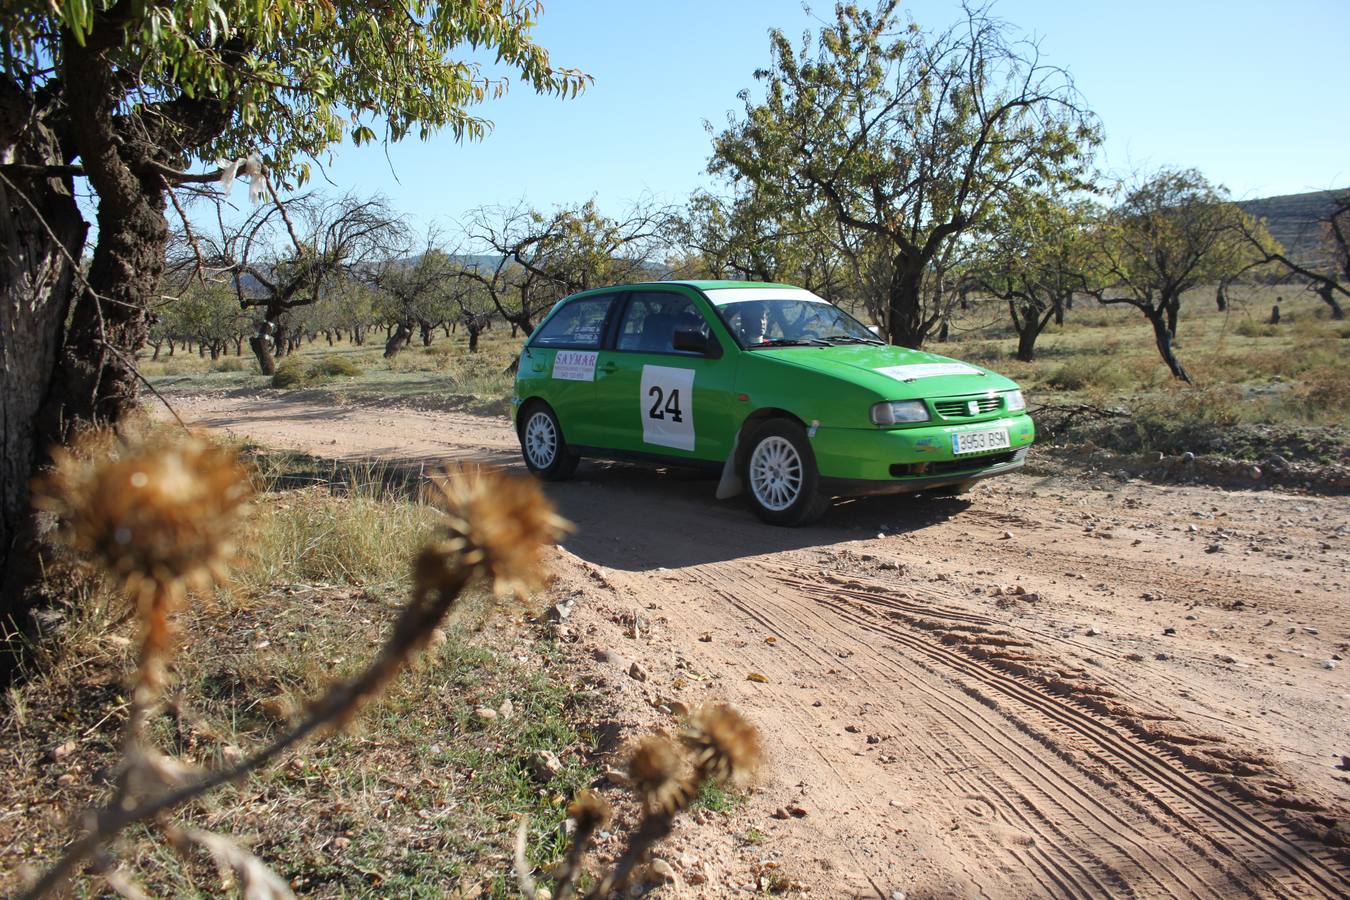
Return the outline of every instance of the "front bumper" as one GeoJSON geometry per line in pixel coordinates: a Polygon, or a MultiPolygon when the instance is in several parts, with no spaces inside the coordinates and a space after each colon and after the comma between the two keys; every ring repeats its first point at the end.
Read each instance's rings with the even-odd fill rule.
{"type": "Polygon", "coordinates": [[[951,425],[930,425],[911,428],[866,430],[819,427],[810,439],[824,490],[836,496],[909,492],[960,484],[1013,471],[1023,465],[1026,449],[1034,441],[1034,425],[1028,415],[1018,414],[974,422],[951,425]],[[995,452],[957,456],[952,451],[952,435],[958,432],[997,429],[1007,428],[1010,447],[995,452]]]}

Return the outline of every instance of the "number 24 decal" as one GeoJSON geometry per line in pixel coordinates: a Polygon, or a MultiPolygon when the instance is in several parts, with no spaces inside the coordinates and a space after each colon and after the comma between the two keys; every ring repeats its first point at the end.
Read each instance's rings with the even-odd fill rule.
{"type": "Polygon", "coordinates": [[[661,386],[653,385],[648,392],[648,396],[656,398],[649,410],[648,417],[654,419],[665,419],[668,413],[673,422],[683,423],[683,416],[680,405],[679,389],[671,389],[668,399],[664,394],[661,386]]]}

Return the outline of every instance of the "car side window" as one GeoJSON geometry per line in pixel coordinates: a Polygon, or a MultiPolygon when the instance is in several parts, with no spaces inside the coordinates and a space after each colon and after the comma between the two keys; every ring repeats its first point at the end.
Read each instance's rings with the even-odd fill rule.
{"type": "Polygon", "coordinates": [[[530,345],[537,347],[558,347],[574,349],[599,349],[605,321],[615,295],[604,296],[581,298],[568,303],[545,323],[531,339],[530,345]]]}
{"type": "Polygon", "coordinates": [[[681,330],[701,331],[706,336],[709,331],[707,323],[694,304],[693,300],[683,295],[667,292],[646,292],[631,295],[619,332],[617,349],[624,351],[666,353],[687,353],[675,350],[673,340],[675,332],[681,330]]]}

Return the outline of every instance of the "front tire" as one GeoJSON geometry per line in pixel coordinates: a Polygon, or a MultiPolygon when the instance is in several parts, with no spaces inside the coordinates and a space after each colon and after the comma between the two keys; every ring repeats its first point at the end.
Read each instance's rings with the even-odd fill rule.
{"type": "Polygon", "coordinates": [[[783,419],[768,421],[754,432],[748,444],[743,475],[751,507],[760,519],[769,524],[784,526],[799,526],[819,518],[829,507],[829,498],[820,494],[818,469],[804,430],[795,422],[783,419]]]}
{"type": "Polygon", "coordinates": [[[552,409],[542,402],[535,402],[526,408],[520,419],[519,434],[524,462],[532,474],[546,481],[558,481],[567,479],[574,473],[580,458],[568,448],[560,425],[552,409]]]}

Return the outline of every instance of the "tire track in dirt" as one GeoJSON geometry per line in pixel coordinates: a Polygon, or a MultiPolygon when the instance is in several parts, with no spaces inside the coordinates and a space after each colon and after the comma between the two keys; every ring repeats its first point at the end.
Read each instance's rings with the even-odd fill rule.
{"type": "MultiPolygon", "coordinates": [[[[884,625],[868,621],[841,597],[840,586],[778,574],[780,580],[795,587],[861,627],[920,652],[978,682],[982,687],[1015,701],[1030,712],[1068,730],[1075,740],[1089,742],[1112,769],[1128,780],[1143,780],[1152,788],[1148,793],[1166,814],[1182,813],[1181,821],[1243,862],[1250,872],[1266,877],[1279,872],[1279,887],[1293,893],[1310,887],[1334,896],[1350,891],[1346,869],[1331,852],[1288,834],[1285,826],[1204,784],[1203,775],[1174,764],[1150,746],[1097,715],[1042,690],[1039,684],[1023,676],[1009,675],[947,648],[967,644],[961,625],[949,630],[936,628],[920,614],[941,615],[941,610],[923,610],[896,600],[884,591],[871,592],[870,601],[889,611],[884,625]],[[900,609],[899,619],[909,626],[942,635],[940,645],[919,632],[897,630],[893,624],[900,609]]],[[[853,596],[870,592],[852,591],[853,596]]]]}
{"type": "MultiPolygon", "coordinates": [[[[872,690],[924,697],[924,726],[930,737],[907,749],[924,757],[930,771],[948,772],[951,798],[993,796],[999,798],[998,808],[1020,820],[1019,831],[1033,835],[1024,858],[1039,882],[1035,892],[1071,896],[1143,892],[1181,896],[1231,896],[1236,892],[1252,892],[1244,877],[1230,875],[1222,859],[1192,844],[1177,852],[1165,831],[1151,827],[1147,818],[1106,794],[1090,779],[1059,760],[1049,759],[1036,741],[1017,736],[1026,726],[964,687],[939,687],[949,682],[950,666],[933,666],[926,647],[917,658],[902,656],[894,660],[878,653],[849,624],[873,627],[839,607],[806,614],[800,606],[756,585],[776,575],[766,568],[762,578],[731,576],[704,568],[697,573],[701,581],[747,616],[777,636],[796,630],[849,645],[889,682],[869,678],[858,664],[847,665],[872,690]],[[1208,880],[1192,876],[1194,871],[1214,871],[1208,880]]],[[[914,731],[915,721],[886,717],[892,729],[914,731]]],[[[1009,848],[991,842],[975,854],[993,857],[1009,848]]]]}

